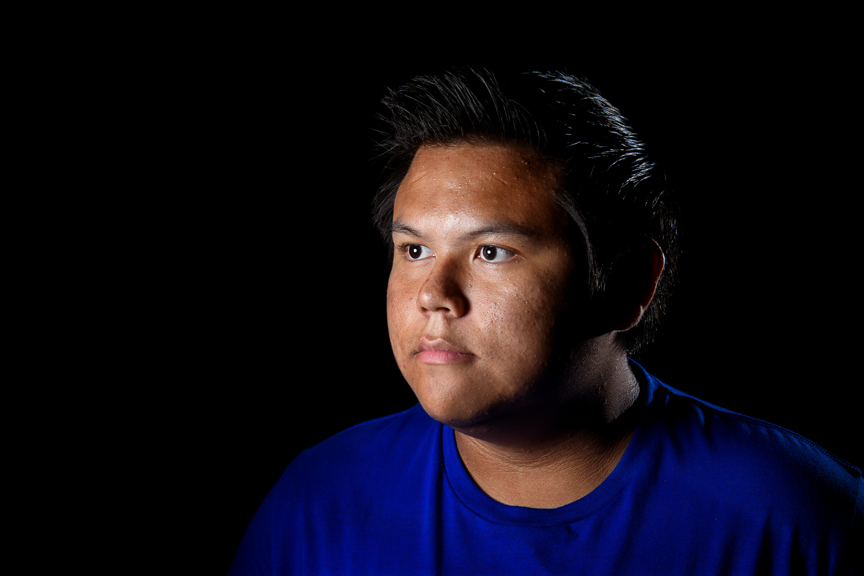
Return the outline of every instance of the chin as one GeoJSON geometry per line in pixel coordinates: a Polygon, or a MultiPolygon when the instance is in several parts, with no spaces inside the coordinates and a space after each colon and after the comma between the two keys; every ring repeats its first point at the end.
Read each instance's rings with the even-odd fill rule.
{"type": "Polygon", "coordinates": [[[458,398],[456,394],[431,395],[427,394],[417,394],[415,388],[415,393],[422,407],[431,418],[442,424],[468,434],[472,430],[481,430],[490,424],[495,418],[496,414],[501,415],[507,411],[498,406],[496,410],[495,403],[486,398],[468,397],[458,398]]]}
{"type": "Polygon", "coordinates": [[[475,413],[455,410],[433,406],[431,407],[421,402],[421,405],[430,417],[440,423],[451,428],[464,432],[482,427],[489,417],[487,413],[475,413]]]}
{"type": "Polygon", "coordinates": [[[460,401],[455,393],[449,393],[439,389],[443,393],[433,394],[426,390],[418,390],[416,386],[411,386],[422,407],[431,418],[445,425],[455,428],[469,427],[482,420],[488,412],[464,400],[460,401]]]}

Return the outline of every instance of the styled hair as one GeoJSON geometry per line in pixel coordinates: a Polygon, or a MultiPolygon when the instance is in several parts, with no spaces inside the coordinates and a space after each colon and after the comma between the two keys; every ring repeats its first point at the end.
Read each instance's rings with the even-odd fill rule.
{"type": "Polygon", "coordinates": [[[678,253],[675,203],[658,168],[646,155],[645,147],[622,115],[588,83],[562,72],[530,72],[522,74],[495,74],[488,70],[463,68],[432,76],[419,76],[385,95],[379,118],[379,149],[384,162],[385,180],[373,201],[373,220],[386,242],[390,242],[395,195],[418,149],[423,145],[478,144],[516,144],[530,146],[542,157],[559,165],[561,177],[555,200],[566,210],[578,230],[575,235],[587,263],[587,296],[601,305],[610,298],[606,288],[617,263],[624,261],[632,251],[656,240],[667,260],[653,300],[638,325],[622,334],[624,347],[633,355],[653,339],[673,284],[678,253]]]}

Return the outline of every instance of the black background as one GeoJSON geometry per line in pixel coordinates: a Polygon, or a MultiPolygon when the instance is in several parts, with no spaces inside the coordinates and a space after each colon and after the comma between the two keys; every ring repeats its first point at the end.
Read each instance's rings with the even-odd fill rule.
{"type": "Polygon", "coordinates": [[[134,57],[127,86],[133,133],[140,136],[128,159],[132,177],[113,225],[118,236],[133,240],[112,256],[124,263],[115,293],[117,315],[106,321],[107,339],[134,412],[115,411],[118,427],[135,430],[122,452],[164,506],[157,506],[166,539],[155,546],[193,551],[188,565],[224,572],[257,506],[296,453],[353,424],[412,406],[415,400],[392,360],[385,320],[386,250],[369,222],[369,203],[379,178],[372,156],[372,115],[386,87],[451,64],[505,64],[524,69],[562,67],[589,80],[629,118],[678,191],[685,211],[680,286],[657,344],[640,359],[647,369],[670,385],[720,405],[791,428],[859,466],[864,462],[857,438],[859,376],[853,370],[860,321],[853,272],[860,263],[855,197],[861,190],[852,173],[861,148],[847,137],[857,119],[851,109],[851,72],[842,42],[817,45],[794,34],[766,37],[759,31],[689,35],[655,42],[570,41],[522,49],[508,41],[469,52],[451,38],[417,38],[405,31],[375,40],[316,36],[317,42],[284,40],[289,32],[227,26],[152,59],[145,49],[134,57]]]}

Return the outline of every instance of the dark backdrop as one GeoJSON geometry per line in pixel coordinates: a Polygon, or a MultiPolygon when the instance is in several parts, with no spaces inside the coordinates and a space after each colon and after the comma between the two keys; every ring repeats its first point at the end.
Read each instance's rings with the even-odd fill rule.
{"type": "Polygon", "coordinates": [[[141,397],[152,400],[152,469],[178,503],[164,520],[178,541],[195,537],[198,561],[224,573],[257,506],[296,453],[355,423],[409,408],[415,401],[391,358],[385,320],[386,251],[369,221],[369,203],[378,179],[371,161],[372,115],[385,87],[450,63],[502,61],[521,67],[563,66],[590,81],[631,120],[678,190],[685,212],[680,286],[657,344],[640,359],[647,368],[670,385],[723,406],[791,428],[860,466],[864,460],[856,442],[858,376],[852,372],[860,319],[851,274],[860,261],[850,163],[849,125],[847,68],[839,61],[796,44],[732,52],[709,43],[664,48],[636,46],[627,57],[601,50],[549,49],[540,57],[501,54],[467,57],[457,49],[428,58],[392,45],[342,47],[330,58],[291,51],[278,41],[246,33],[242,42],[190,47],[140,87],[146,104],[138,112],[143,130],[154,143],[148,157],[154,166],[137,200],[149,220],[141,243],[140,324],[141,397]]]}

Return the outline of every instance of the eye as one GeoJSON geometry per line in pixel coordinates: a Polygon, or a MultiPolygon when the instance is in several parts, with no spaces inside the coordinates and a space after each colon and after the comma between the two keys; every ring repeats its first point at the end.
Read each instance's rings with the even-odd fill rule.
{"type": "Polygon", "coordinates": [[[496,246],[481,246],[478,252],[478,256],[485,261],[494,263],[506,261],[514,256],[512,252],[496,246]]]}
{"type": "Polygon", "coordinates": [[[432,256],[431,250],[425,246],[417,244],[408,244],[403,247],[403,251],[410,260],[420,260],[432,256]]]}

